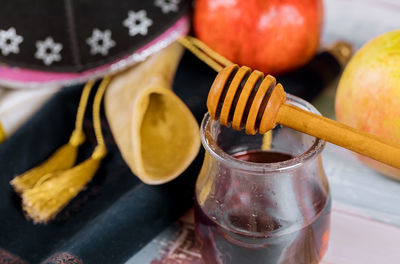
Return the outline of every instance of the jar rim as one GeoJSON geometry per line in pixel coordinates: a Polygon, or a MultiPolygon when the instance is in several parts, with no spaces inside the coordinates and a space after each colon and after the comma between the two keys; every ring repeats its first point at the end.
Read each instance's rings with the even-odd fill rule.
{"type": "MultiPolygon", "coordinates": [[[[294,170],[309,160],[317,157],[322,151],[326,143],[324,140],[314,137],[314,142],[308,149],[299,155],[285,161],[270,163],[258,163],[240,160],[227,153],[219,147],[217,143],[210,137],[207,137],[206,133],[205,133],[210,126],[212,122],[219,122],[212,119],[210,115],[206,112],[201,124],[201,139],[203,147],[205,148],[207,152],[220,161],[229,165],[229,166],[239,170],[249,171],[256,173],[266,174],[287,171],[294,170]]],[[[303,109],[319,115],[321,114],[312,104],[296,96],[286,93],[287,97],[286,103],[298,106],[303,109]]]]}

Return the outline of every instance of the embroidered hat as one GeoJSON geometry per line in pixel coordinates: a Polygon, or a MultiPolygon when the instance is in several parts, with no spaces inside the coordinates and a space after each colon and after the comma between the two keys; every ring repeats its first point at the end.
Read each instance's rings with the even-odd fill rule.
{"type": "Polygon", "coordinates": [[[144,0],[128,1],[118,0],[110,1],[66,0],[62,1],[44,0],[34,2],[23,0],[7,0],[2,2],[0,10],[0,85],[15,87],[33,87],[44,84],[69,84],[121,70],[139,61],[143,60],[149,55],[163,48],[181,36],[187,33],[189,26],[189,19],[187,15],[191,2],[187,0],[144,0]]]}

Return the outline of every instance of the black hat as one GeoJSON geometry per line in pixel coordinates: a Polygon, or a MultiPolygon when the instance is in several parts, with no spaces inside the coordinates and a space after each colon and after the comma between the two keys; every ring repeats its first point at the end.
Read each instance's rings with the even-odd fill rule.
{"type": "Polygon", "coordinates": [[[143,59],[152,53],[161,49],[188,32],[188,19],[186,15],[191,2],[187,0],[142,0],[130,1],[118,0],[110,1],[72,0],[59,1],[49,0],[34,1],[18,0],[4,0],[0,9],[0,64],[0,84],[11,86],[20,86],[27,83],[32,85],[46,83],[69,83],[79,80],[83,81],[94,76],[101,76],[107,73],[118,71],[143,59]]]}

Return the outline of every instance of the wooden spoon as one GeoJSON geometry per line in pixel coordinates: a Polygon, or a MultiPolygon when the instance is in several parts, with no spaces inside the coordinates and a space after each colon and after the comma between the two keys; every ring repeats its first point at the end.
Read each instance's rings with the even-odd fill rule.
{"type": "Polygon", "coordinates": [[[244,128],[247,134],[264,133],[274,128],[276,124],[280,124],[335,144],[400,169],[400,146],[396,146],[388,141],[329,119],[304,110],[292,105],[286,104],[286,95],[281,84],[276,84],[276,79],[268,74],[265,78],[262,72],[252,71],[249,67],[232,64],[219,72],[208,94],[207,105],[210,116],[225,126],[232,125],[233,129],[240,130],[244,128]]]}

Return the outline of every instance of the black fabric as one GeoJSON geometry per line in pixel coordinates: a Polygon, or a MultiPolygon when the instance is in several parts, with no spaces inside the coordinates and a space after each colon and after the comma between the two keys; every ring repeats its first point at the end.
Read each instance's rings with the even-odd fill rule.
{"type": "MultiPolygon", "coordinates": [[[[125,164],[115,144],[103,114],[102,125],[109,153],[91,183],[59,214],[55,220],[47,225],[35,225],[25,219],[22,213],[19,199],[10,186],[9,181],[17,174],[25,171],[45,159],[59,147],[67,142],[74,125],[76,111],[82,86],[66,87],[48,101],[28,122],[0,146],[0,263],[122,263],[145,245],[155,236],[174,221],[192,206],[195,180],[201,166],[204,153],[203,149],[190,167],[179,177],[170,183],[159,186],[149,186],[142,183],[133,175],[125,164]]],[[[174,83],[174,89],[192,111],[199,122],[206,111],[205,103],[209,88],[217,74],[189,53],[185,54],[178,68],[174,83]]],[[[90,155],[96,143],[90,118],[91,109],[88,109],[84,126],[85,132],[88,137],[86,142],[80,149],[78,160],[83,160],[90,155]]],[[[320,87],[310,87],[310,83],[300,77],[295,81],[296,72],[291,77],[295,85],[284,88],[295,94],[302,94],[309,98],[314,97],[320,87]]]]}
{"type": "Polygon", "coordinates": [[[277,77],[277,81],[283,85],[285,92],[293,94],[309,101],[313,100],[320,92],[323,88],[335,81],[342,71],[342,67],[335,57],[327,51],[323,51],[315,56],[309,63],[296,71],[286,74],[277,77]]]}
{"type": "MultiPolygon", "coordinates": [[[[47,103],[21,128],[0,146],[0,191],[0,263],[4,263],[1,258],[1,249],[25,260],[30,263],[40,263],[56,252],[68,252],[78,257],[85,263],[122,263],[192,206],[194,183],[202,162],[203,150],[198,156],[191,166],[176,180],[160,186],[149,186],[142,183],[133,175],[125,164],[115,144],[103,114],[102,125],[109,152],[96,175],[85,191],[81,192],[52,222],[45,226],[33,224],[25,219],[21,210],[19,199],[10,186],[9,181],[16,175],[36,165],[47,157],[59,147],[67,142],[73,129],[77,106],[82,86],[66,87],[57,94],[47,103]]],[[[191,56],[186,57],[179,67],[175,80],[174,89],[194,113],[199,122],[205,112],[205,99],[215,73],[191,56]],[[194,79],[200,80],[188,86],[189,81],[194,79]]],[[[87,141],[80,149],[78,160],[83,160],[90,155],[96,143],[90,118],[91,109],[88,108],[84,125],[87,141]]]]}
{"type": "Polygon", "coordinates": [[[161,7],[153,0],[115,0],[111,1],[73,0],[42,0],[38,1],[16,0],[2,0],[0,11],[0,30],[7,31],[11,28],[15,29],[16,34],[22,37],[23,41],[19,45],[19,52],[5,54],[0,51],[0,62],[13,66],[49,71],[70,72],[83,71],[115,61],[134,52],[160,35],[173,25],[180,18],[188,12],[191,1],[187,0],[174,1],[164,0],[167,4],[171,2],[177,3],[177,9],[163,12],[161,7]],[[37,50],[36,43],[44,40],[51,36],[54,42],[62,44],[61,60],[53,62],[49,65],[44,64],[42,60],[35,58],[35,54],[37,50]],[[102,31],[110,30],[112,39],[116,44],[108,50],[107,56],[100,54],[91,54],[87,39],[91,37],[93,32],[96,28],[102,31]],[[142,10],[146,11],[146,17],[152,20],[152,25],[148,27],[147,35],[139,34],[131,36],[127,27],[122,24],[128,16],[129,11],[138,12],[142,10]]]}

